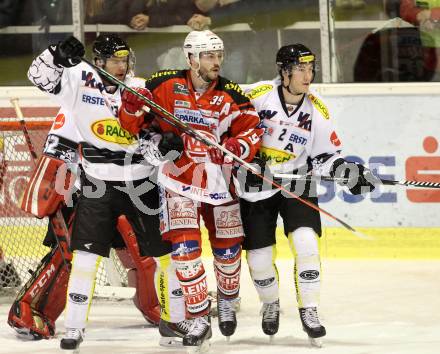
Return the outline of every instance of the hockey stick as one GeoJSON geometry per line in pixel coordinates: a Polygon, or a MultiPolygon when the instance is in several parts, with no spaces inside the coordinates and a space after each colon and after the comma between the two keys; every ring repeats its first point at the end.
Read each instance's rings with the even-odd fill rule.
{"type": "Polygon", "coordinates": [[[351,232],[360,237],[365,237],[359,234],[355,229],[342,220],[333,215],[329,212],[308,201],[303,199],[279,184],[261,174],[250,164],[234,154],[219,144],[206,138],[206,137],[190,126],[182,122],[174,115],[159,105],[139,93],[135,90],[129,87],[123,82],[107,72],[103,69],[97,66],[85,58],[81,58],[83,62],[87,63],[99,73],[109,80],[117,84],[143,100],[159,114],[159,118],[199,141],[210,147],[214,147],[218,149],[251,172],[258,176],[263,180],[271,184],[278,189],[297,199],[304,204],[317,211],[336,221],[351,232]]]}
{"type": "MultiPolygon", "coordinates": [[[[276,178],[306,181],[325,181],[345,183],[349,182],[350,178],[337,178],[328,176],[314,175],[305,175],[289,174],[285,174],[279,173],[281,174],[274,174],[275,179],[276,178]]],[[[410,186],[422,188],[427,188],[440,189],[440,183],[432,182],[422,182],[406,180],[387,180],[378,178],[383,185],[400,185],[410,187],[410,186]]]]}
{"type": "MultiPolygon", "coordinates": [[[[70,235],[63,216],[59,208],[54,215],[49,216],[49,227],[51,227],[58,247],[59,247],[62,258],[64,263],[67,268],[69,266],[65,257],[65,252],[69,252],[68,248],[70,244],[70,235]],[[59,237],[65,238],[65,247],[62,246],[59,237]]],[[[22,111],[18,103],[19,98],[11,98],[10,101],[14,108],[21,127],[24,136],[33,161],[34,167],[37,167],[37,163],[38,157],[36,153],[28,130],[24,118],[22,111]]]]}

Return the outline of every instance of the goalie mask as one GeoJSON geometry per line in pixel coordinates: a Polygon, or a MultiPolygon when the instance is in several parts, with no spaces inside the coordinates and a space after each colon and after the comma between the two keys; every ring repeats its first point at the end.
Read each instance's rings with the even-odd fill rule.
{"type": "Polygon", "coordinates": [[[134,53],[125,41],[121,38],[115,34],[102,34],[97,37],[93,44],[93,52],[95,63],[96,65],[101,66],[105,69],[106,63],[108,59],[115,58],[127,58],[127,70],[126,74],[133,74],[135,62],[135,58],[134,53]]]}

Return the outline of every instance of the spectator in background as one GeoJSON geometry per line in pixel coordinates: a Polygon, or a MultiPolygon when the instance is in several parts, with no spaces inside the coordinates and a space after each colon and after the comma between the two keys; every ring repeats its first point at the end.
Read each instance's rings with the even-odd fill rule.
{"type": "Polygon", "coordinates": [[[21,1],[15,0],[2,0],[0,3],[0,28],[6,27],[7,26],[16,25],[19,10],[21,6],[21,1]]]}
{"type": "Polygon", "coordinates": [[[438,60],[440,52],[440,2],[436,0],[425,0],[421,1],[417,0],[401,0],[400,7],[400,14],[401,18],[419,27],[423,49],[424,63],[425,69],[428,74],[427,79],[434,81],[440,81],[440,61],[438,60]]]}
{"type": "Polygon", "coordinates": [[[127,24],[134,15],[142,11],[145,5],[145,0],[85,0],[84,5],[85,24],[94,24],[98,23],[103,24],[127,24]]]}
{"type": "Polygon", "coordinates": [[[201,30],[209,26],[210,22],[209,17],[206,16],[207,12],[213,8],[217,3],[218,0],[149,0],[144,2],[144,6],[139,13],[135,14],[129,21],[129,26],[137,30],[142,30],[148,27],[162,27],[174,25],[187,25],[196,30],[201,30]]]}
{"type": "Polygon", "coordinates": [[[18,0],[14,1],[6,0],[0,1],[0,14],[3,19],[2,25],[7,26],[11,25],[18,26],[38,26],[45,31],[28,35],[22,35],[19,40],[16,34],[6,37],[8,35],[2,35],[0,40],[2,45],[6,42],[11,44],[5,46],[9,48],[6,55],[35,53],[40,52],[47,48],[49,43],[56,42],[64,38],[65,34],[59,33],[51,33],[50,26],[55,25],[67,25],[72,24],[72,19],[71,0],[18,0]]]}
{"type": "MultiPolygon", "coordinates": [[[[147,1],[140,1],[143,6],[136,6],[138,11],[133,14],[127,22],[131,28],[141,31],[148,27],[158,28],[175,25],[186,25],[195,30],[202,30],[207,28],[211,24],[211,20],[207,12],[217,5],[218,0],[149,0],[147,1]]],[[[151,51],[156,50],[157,64],[157,69],[166,69],[171,67],[183,69],[187,67],[187,63],[183,54],[181,46],[182,38],[185,34],[177,34],[169,33],[164,35],[164,39],[160,40],[160,37],[156,35],[149,47],[148,57],[154,56],[151,51]]],[[[133,5],[131,10],[136,9],[133,5]]]]}
{"type": "Polygon", "coordinates": [[[401,0],[384,0],[383,5],[385,13],[393,20],[387,21],[385,26],[376,29],[368,33],[360,49],[354,65],[353,78],[355,82],[402,82],[423,81],[428,80],[429,74],[424,68],[423,53],[419,30],[415,27],[399,18],[398,19],[401,0]]]}

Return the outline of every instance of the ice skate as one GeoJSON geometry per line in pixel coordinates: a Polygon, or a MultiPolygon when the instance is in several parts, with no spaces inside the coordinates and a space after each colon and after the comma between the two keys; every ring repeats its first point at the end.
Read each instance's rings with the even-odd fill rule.
{"type": "Polygon", "coordinates": [[[260,313],[262,316],[262,329],[265,334],[270,336],[270,341],[273,342],[273,336],[278,332],[279,326],[280,310],[279,299],[271,303],[263,303],[263,305],[260,313]]]}
{"type": "Polygon", "coordinates": [[[235,303],[238,299],[225,299],[218,296],[217,299],[217,304],[218,320],[219,328],[222,334],[222,335],[226,336],[227,341],[229,342],[230,336],[234,334],[237,326],[236,313],[236,308],[235,303]]]}
{"type": "Polygon", "coordinates": [[[73,354],[79,353],[79,347],[83,340],[84,334],[84,329],[70,328],[66,328],[66,332],[63,338],[61,339],[60,344],[60,348],[66,353],[75,353],[73,354]]]}
{"type": "Polygon", "coordinates": [[[311,345],[317,347],[322,347],[322,341],[320,338],[326,335],[326,331],[325,327],[320,324],[316,307],[310,307],[306,308],[299,308],[300,318],[303,326],[303,330],[307,333],[311,345]]]}
{"type": "Polygon", "coordinates": [[[188,332],[192,324],[192,320],[186,320],[176,323],[169,322],[162,319],[160,319],[159,326],[159,332],[161,336],[159,343],[161,346],[170,347],[183,347],[183,338],[188,332]]]}
{"type": "Polygon", "coordinates": [[[192,320],[192,324],[190,329],[188,333],[183,337],[183,346],[187,349],[187,353],[206,353],[209,349],[210,345],[209,340],[212,336],[212,332],[211,328],[210,319],[208,315],[200,317],[198,317],[192,320]]]}

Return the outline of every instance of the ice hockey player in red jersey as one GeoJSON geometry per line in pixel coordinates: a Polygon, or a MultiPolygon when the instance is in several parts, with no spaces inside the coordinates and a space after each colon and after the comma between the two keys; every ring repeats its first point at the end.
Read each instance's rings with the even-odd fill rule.
{"type": "MultiPolygon", "coordinates": [[[[183,146],[183,153],[173,155],[173,162],[160,163],[158,177],[162,209],[160,215],[162,236],[172,242],[172,259],[176,265],[178,277],[184,294],[188,318],[194,318],[193,324],[183,341],[184,346],[192,347],[202,345],[211,335],[207,281],[201,255],[200,215],[208,229],[214,260],[214,269],[217,281],[219,327],[222,334],[228,337],[234,333],[237,325],[234,304],[239,292],[241,245],[243,233],[238,201],[230,182],[231,160],[218,149],[211,148],[160,119],[156,118],[151,122],[151,115],[137,117],[136,113],[146,103],[131,93],[125,92],[120,113],[121,126],[134,134],[148,127],[156,129],[164,135],[157,148],[160,152],[164,147],[183,146]]],[[[208,139],[223,145],[227,150],[248,161],[252,160],[259,146],[263,130],[258,127],[260,120],[253,106],[237,84],[220,76],[219,72],[224,58],[224,48],[222,40],[213,31],[191,31],[184,40],[183,49],[190,70],[165,70],[154,73],[146,82],[146,87],[156,103],[175,115],[180,120],[198,131],[208,139]]]]}

